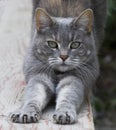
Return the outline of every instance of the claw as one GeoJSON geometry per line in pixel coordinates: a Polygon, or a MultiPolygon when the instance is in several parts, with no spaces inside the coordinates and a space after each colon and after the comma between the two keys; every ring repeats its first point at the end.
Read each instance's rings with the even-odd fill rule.
{"type": "Polygon", "coordinates": [[[15,114],[14,114],[12,116],[11,114],[11,119],[14,123],[16,119],[16,118],[15,114]]]}
{"type": "Polygon", "coordinates": [[[54,115],[53,114],[53,118],[56,122],[56,117],[58,116],[54,115]]]}
{"type": "Polygon", "coordinates": [[[63,117],[61,116],[59,116],[59,122],[61,125],[63,121],[63,117]]]}
{"type": "Polygon", "coordinates": [[[39,118],[38,114],[35,114],[34,118],[35,116],[35,121],[36,123],[39,119],[39,118]]]}
{"type": "Polygon", "coordinates": [[[20,122],[19,121],[19,116],[21,115],[17,114],[15,117],[16,117],[15,120],[16,123],[20,122]]]}
{"type": "Polygon", "coordinates": [[[68,112],[66,112],[66,122],[69,123],[70,123],[70,115],[69,117],[68,112]]]}
{"type": "Polygon", "coordinates": [[[30,120],[33,124],[35,122],[33,117],[31,115],[30,120]]]}
{"type": "Polygon", "coordinates": [[[27,115],[23,115],[22,119],[23,117],[23,123],[28,123],[27,118],[29,117],[27,115]]]}

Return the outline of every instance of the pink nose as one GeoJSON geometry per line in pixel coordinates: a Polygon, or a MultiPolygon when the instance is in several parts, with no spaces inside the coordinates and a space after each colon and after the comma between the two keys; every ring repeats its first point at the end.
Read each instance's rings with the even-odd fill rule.
{"type": "Polygon", "coordinates": [[[60,57],[64,62],[68,57],[68,55],[60,55],[60,57]]]}

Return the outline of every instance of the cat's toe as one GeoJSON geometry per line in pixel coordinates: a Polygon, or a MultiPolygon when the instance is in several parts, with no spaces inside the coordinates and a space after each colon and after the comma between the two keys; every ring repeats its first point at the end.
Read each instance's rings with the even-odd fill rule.
{"type": "Polygon", "coordinates": [[[68,111],[56,111],[53,116],[53,122],[59,124],[72,124],[76,122],[76,112],[68,111]]]}
{"type": "Polygon", "coordinates": [[[36,112],[22,112],[18,113],[18,112],[10,114],[10,118],[12,122],[17,123],[37,123],[39,121],[40,117],[40,113],[39,113],[35,111],[36,112]]]}
{"type": "Polygon", "coordinates": [[[11,113],[10,114],[9,116],[11,121],[14,122],[15,122],[16,119],[16,115],[11,113]]]}
{"type": "Polygon", "coordinates": [[[24,114],[24,113],[20,115],[20,117],[19,121],[22,123],[37,123],[39,121],[40,117],[40,115],[39,114],[34,112],[33,114],[29,113],[24,114]]]}

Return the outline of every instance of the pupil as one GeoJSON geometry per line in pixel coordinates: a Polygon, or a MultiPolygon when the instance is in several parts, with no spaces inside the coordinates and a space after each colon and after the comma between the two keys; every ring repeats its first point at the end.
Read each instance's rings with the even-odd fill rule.
{"type": "Polygon", "coordinates": [[[74,42],[73,47],[76,47],[77,44],[75,43],[74,42]]]}
{"type": "Polygon", "coordinates": [[[55,43],[51,43],[53,47],[54,45],[55,47],[55,43]]]}
{"type": "Polygon", "coordinates": [[[56,46],[56,44],[52,42],[51,41],[51,46],[54,47],[56,46]]]}

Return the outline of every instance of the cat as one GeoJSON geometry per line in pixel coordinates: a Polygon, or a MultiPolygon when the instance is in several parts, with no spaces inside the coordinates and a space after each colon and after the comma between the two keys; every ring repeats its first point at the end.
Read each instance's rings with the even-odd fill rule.
{"type": "Polygon", "coordinates": [[[25,77],[27,84],[25,91],[24,99],[23,104],[20,109],[14,112],[10,115],[12,121],[18,123],[34,123],[38,122],[41,117],[42,111],[47,105],[50,101],[56,98],[56,104],[55,111],[53,115],[53,122],[59,124],[71,124],[76,122],[78,115],[77,113],[85,99],[85,98],[90,92],[99,74],[99,64],[97,55],[101,43],[103,38],[103,34],[105,25],[106,15],[106,0],[44,0],[33,0],[32,32],[31,37],[31,43],[25,59],[23,68],[25,77]]]}

